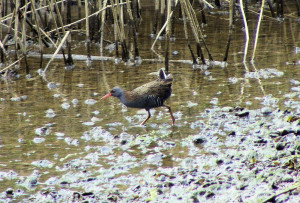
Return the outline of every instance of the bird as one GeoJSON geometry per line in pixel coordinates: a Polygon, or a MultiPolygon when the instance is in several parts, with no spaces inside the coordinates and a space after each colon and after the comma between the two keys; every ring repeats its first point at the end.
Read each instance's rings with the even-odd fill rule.
{"type": "Polygon", "coordinates": [[[171,74],[166,74],[164,70],[160,68],[159,74],[159,78],[156,80],[147,83],[134,89],[131,91],[127,91],[118,86],[113,88],[111,91],[100,99],[101,100],[105,99],[112,96],[118,98],[126,107],[144,109],[149,113],[147,117],[140,125],[144,125],[148,120],[151,116],[150,109],[159,107],[163,107],[167,108],[169,112],[172,119],[172,125],[175,125],[175,119],[172,112],[171,107],[164,104],[164,103],[170,96],[172,92],[172,86],[173,78],[171,74]]]}

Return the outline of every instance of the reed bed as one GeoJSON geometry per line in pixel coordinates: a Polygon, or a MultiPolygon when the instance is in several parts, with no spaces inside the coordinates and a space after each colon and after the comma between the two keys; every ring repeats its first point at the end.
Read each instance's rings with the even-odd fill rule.
{"type": "MultiPolygon", "coordinates": [[[[91,44],[98,43],[100,56],[103,56],[103,49],[104,43],[113,43],[115,48],[115,54],[114,59],[116,63],[140,64],[142,60],[139,52],[138,33],[142,17],[143,0],[103,0],[99,1],[75,0],[44,0],[40,1],[28,0],[16,1],[0,0],[0,61],[2,65],[0,73],[5,73],[17,65],[25,68],[26,74],[30,76],[31,67],[28,62],[29,53],[37,48],[40,55],[40,68],[45,73],[58,53],[62,54],[66,67],[73,67],[73,62],[71,37],[79,33],[85,35],[86,52],[87,62],[91,62],[91,44]],[[51,58],[45,66],[43,56],[49,47],[53,50],[51,58]],[[106,38],[113,36],[114,43],[106,38]],[[112,33],[108,31],[107,27],[112,27],[112,33]]],[[[163,59],[167,73],[169,71],[170,53],[170,41],[176,41],[176,32],[184,32],[186,45],[190,51],[191,60],[194,65],[204,65],[214,60],[206,41],[201,27],[210,23],[206,15],[209,10],[228,10],[228,41],[223,43],[225,48],[223,61],[227,63],[235,20],[240,17],[243,21],[245,33],[244,56],[244,64],[249,60],[247,56],[251,44],[247,22],[247,16],[254,13],[258,16],[256,32],[254,38],[251,60],[254,61],[261,23],[264,17],[283,22],[286,18],[300,18],[299,0],[293,0],[295,7],[292,9],[296,12],[286,14],[290,8],[286,9],[286,1],[279,0],[275,1],[270,0],[252,1],[241,0],[237,1],[231,0],[200,0],[196,1],[190,0],[156,0],[152,3],[155,8],[153,15],[153,27],[150,34],[155,40],[149,50],[156,52],[157,39],[164,40],[164,53],[163,59]],[[256,10],[249,9],[249,3],[257,3],[261,6],[256,10]],[[182,29],[175,31],[175,21],[181,23],[182,29]]]]}

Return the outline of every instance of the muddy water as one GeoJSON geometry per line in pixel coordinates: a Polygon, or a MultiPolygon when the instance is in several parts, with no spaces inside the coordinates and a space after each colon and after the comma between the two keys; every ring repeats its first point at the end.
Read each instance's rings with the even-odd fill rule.
{"type": "MultiPolygon", "coordinates": [[[[174,77],[173,94],[166,103],[172,107],[176,122],[175,127],[171,127],[171,119],[167,111],[163,109],[156,109],[151,111],[153,116],[147,123],[146,127],[137,126],[147,115],[145,110],[127,109],[116,98],[110,98],[100,102],[99,99],[113,87],[118,85],[127,89],[132,89],[157,77],[154,73],[164,66],[164,63],[144,61],[138,66],[129,66],[122,64],[116,64],[112,61],[95,61],[88,67],[85,61],[75,61],[75,68],[70,71],[66,71],[62,60],[55,60],[49,68],[46,79],[41,78],[36,72],[39,66],[38,59],[33,57],[29,59],[32,69],[32,78],[26,79],[23,70],[19,71],[20,77],[0,82],[0,172],[11,173],[11,178],[0,178],[0,192],[4,191],[8,188],[17,189],[21,188],[28,194],[33,194],[43,189],[43,184],[31,190],[18,184],[18,180],[31,174],[37,169],[41,174],[38,183],[43,183],[51,177],[61,177],[69,170],[74,169],[69,161],[85,157],[90,153],[106,147],[113,159],[122,159],[126,150],[137,165],[128,171],[134,175],[147,168],[170,167],[178,165],[177,159],[182,159],[189,157],[187,148],[180,144],[180,140],[199,133],[201,128],[193,127],[192,123],[201,119],[200,114],[208,108],[241,106],[250,109],[256,109],[264,107],[273,109],[280,108],[284,110],[290,108],[288,100],[300,101],[299,97],[288,98],[295,92],[300,80],[299,66],[300,54],[295,52],[295,48],[300,46],[300,29],[296,19],[288,18],[283,23],[268,19],[263,21],[257,48],[254,66],[249,63],[243,64],[244,34],[241,20],[236,22],[227,68],[212,65],[206,69],[193,69],[190,63],[174,62],[170,64],[170,71],[174,77]],[[130,138],[125,141],[138,143],[137,139],[154,136],[155,142],[150,145],[146,154],[137,144],[124,150],[121,145],[116,147],[110,139],[119,138],[128,133],[130,138]],[[86,139],[85,135],[94,127],[100,127],[112,134],[96,139],[86,139]],[[162,161],[141,161],[156,153],[162,153],[166,155],[162,161]],[[161,140],[177,147],[168,147],[157,144],[161,140]],[[41,160],[50,161],[49,165],[41,162],[41,160]]],[[[227,16],[221,15],[208,15],[208,25],[202,29],[206,37],[206,42],[215,61],[222,61],[225,50],[227,35],[227,16]]],[[[143,18],[138,36],[141,59],[157,59],[156,55],[149,49],[154,41],[150,37],[153,8],[148,6],[143,13],[143,18]]],[[[185,43],[182,27],[182,21],[178,20],[176,26],[176,41],[171,44],[171,51],[178,51],[177,55],[172,55],[171,60],[190,60],[190,54],[185,43]]],[[[83,169],[95,174],[101,169],[109,169],[111,165],[106,158],[101,157],[94,162],[84,165],[83,169]]],[[[248,62],[252,54],[253,40],[257,17],[250,14],[249,26],[250,30],[250,41],[248,62]]],[[[74,41],[74,53],[86,55],[83,41],[74,41]]],[[[158,41],[156,47],[157,53],[164,54],[164,41],[158,41]]],[[[99,51],[97,45],[93,45],[93,55],[98,55],[99,51]]],[[[112,57],[112,53],[105,51],[104,55],[112,57]]],[[[202,156],[207,151],[202,151],[202,156]]]]}

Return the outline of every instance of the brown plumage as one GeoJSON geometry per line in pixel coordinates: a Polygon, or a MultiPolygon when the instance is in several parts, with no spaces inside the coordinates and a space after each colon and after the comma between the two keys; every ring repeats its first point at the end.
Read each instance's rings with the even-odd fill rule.
{"type": "Polygon", "coordinates": [[[166,75],[162,68],[159,73],[159,77],[157,80],[150,82],[138,87],[131,91],[125,91],[119,87],[114,87],[108,94],[101,98],[101,100],[112,96],[119,98],[122,103],[128,107],[135,108],[144,108],[148,113],[148,117],[140,125],[144,125],[151,116],[150,111],[151,108],[161,107],[165,107],[169,110],[172,120],[172,124],[175,125],[175,119],[169,106],[164,105],[164,101],[170,97],[172,91],[172,87],[171,89],[173,79],[171,75],[166,75]]]}

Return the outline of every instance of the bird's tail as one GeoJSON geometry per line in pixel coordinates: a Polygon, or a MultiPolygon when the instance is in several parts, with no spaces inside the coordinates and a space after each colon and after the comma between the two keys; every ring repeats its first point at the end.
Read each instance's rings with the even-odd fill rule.
{"type": "Polygon", "coordinates": [[[161,67],[159,74],[159,79],[164,80],[173,80],[172,75],[170,74],[167,75],[163,69],[161,67]]]}

